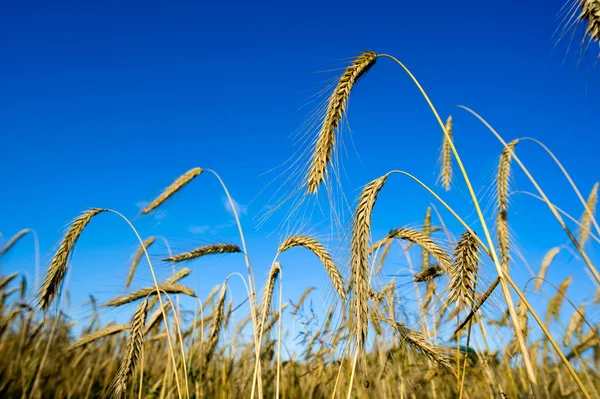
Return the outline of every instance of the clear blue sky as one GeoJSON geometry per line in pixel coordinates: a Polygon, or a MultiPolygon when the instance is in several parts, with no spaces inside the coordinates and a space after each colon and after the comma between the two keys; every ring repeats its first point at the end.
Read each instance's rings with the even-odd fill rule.
{"type": "MultiPolygon", "coordinates": [[[[253,221],[270,196],[257,194],[276,175],[263,173],[284,163],[294,152],[292,135],[316,106],[308,100],[339,72],[321,72],[345,66],[348,59],[366,49],[393,54],[405,62],[418,77],[443,116],[454,113],[456,142],[485,205],[492,204],[489,187],[501,146],[477,121],[454,106],[462,103],[478,111],[507,139],[531,135],[545,142],[565,164],[585,196],[599,177],[595,161],[598,151],[598,70],[587,57],[579,63],[577,50],[567,51],[567,40],[555,45],[563,0],[544,1],[456,2],[439,1],[375,2],[111,2],[13,2],[0,8],[0,170],[2,174],[0,230],[7,238],[23,227],[35,228],[40,237],[42,259],[48,261],[66,222],[88,207],[109,207],[135,218],[141,202],[149,200],[177,176],[195,165],[218,171],[246,212],[242,217],[258,279],[262,282],[281,236],[276,229],[277,215],[259,230],[253,221]]],[[[358,86],[349,106],[353,140],[343,164],[350,181],[348,196],[352,200],[362,185],[391,169],[405,169],[433,186],[441,135],[432,115],[408,78],[391,61],[382,59],[358,86]]],[[[178,251],[190,249],[202,242],[238,241],[216,180],[206,175],[175,198],[158,216],[134,219],[143,236],[164,234],[178,251]]],[[[84,234],[75,255],[69,288],[75,307],[91,292],[99,296],[119,293],[137,242],[117,217],[104,215],[95,220],[84,234]]],[[[545,250],[567,241],[547,210],[534,199],[516,198],[511,218],[519,246],[536,270],[545,250]]],[[[374,219],[374,235],[381,235],[391,227],[407,224],[418,225],[431,198],[407,180],[395,176],[384,190],[374,219]]],[[[529,143],[522,146],[522,156],[553,200],[579,218],[581,207],[558,171],[538,148],[529,143]]],[[[284,298],[297,298],[308,285],[326,285],[325,275],[311,257],[298,252],[284,259],[284,298]]],[[[233,270],[244,271],[241,257],[204,260],[193,264],[202,295],[233,270]]],[[[568,274],[576,274],[578,300],[594,292],[580,262],[565,254],[550,276],[557,284],[568,274]]],[[[1,264],[1,272],[32,268],[31,241],[25,241],[1,264]]],[[[476,226],[463,183],[447,197],[476,226]]],[[[522,176],[517,173],[517,188],[531,189],[522,176]]],[[[327,301],[329,290],[320,289],[314,298],[327,301]]],[[[150,251],[157,256],[167,253],[163,244],[150,251]]],[[[142,271],[137,286],[148,284],[148,275],[142,271]]],[[[521,265],[517,275],[524,284],[526,270],[521,265]]],[[[395,268],[406,268],[399,257],[395,268]]]]}

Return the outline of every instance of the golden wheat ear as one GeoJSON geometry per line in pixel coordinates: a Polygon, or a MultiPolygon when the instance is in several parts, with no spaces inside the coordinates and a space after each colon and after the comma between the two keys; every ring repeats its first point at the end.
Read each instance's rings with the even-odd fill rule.
{"type": "Polygon", "coordinates": [[[125,355],[120,365],[117,377],[114,383],[114,398],[120,398],[125,394],[127,381],[134,373],[137,362],[142,352],[144,341],[144,329],[147,313],[148,300],[146,298],[136,310],[130,328],[130,334],[125,355]]]}
{"type": "Polygon", "coordinates": [[[336,131],[346,111],[348,101],[352,89],[360,77],[364,75],[375,63],[378,56],[375,52],[367,51],[360,54],[342,75],[328,102],[328,106],[315,146],[312,156],[307,177],[307,185],[308,193],[315,194],[325,178],[328,165],[331,161],[334,146],[336,138],[336,131]]]}
{"type": "Polygon", "coordinates": [[[59,248],[55,254],[50,264],[38,296],[39,307],[45,312],[59,292],[61,286],[68,267],[68,261],[77,241],[84,229],[93,217],[107,210],[96,208],[92,208],[75,219],[68,229],[61,242],[59,248]]]}
{"type": "Polygon", "coordinates": [[[511,168],[511,163],[516,145],[521,141],[517,139],[507,144],[500,156],[497,175],[497,208],[496,225],[498,245],[500,254],[500,263],[505,270],[509,270],[510,254],[510,237],[508,225],[508,193],[510,184],[511,168]]]}
{"type": "Polygon", "coordinates": [[[452,177],[452,156],[451,145],[450,143],[453,139],[453,121],[452,116],[449,116],[446,122],[445,129],[448,134],[444,134],[441,152],[441,169],[440,174],[438,180],[442,183],[442,187],[447,191],[449,191],[451,187],[452,177]]]}
{"type": "Polygon", "coordinates": [[[352,307],[356,321],[357,356],[364,346],[366,339],[368,327],[368,303],[370,288],[368,280],[369,254],[369,243],[371,236],[371,219],[374,207],[379,193],[383,187],[387,179],[387,174],[374,180],[365,186],[362,191],[354,214],[352,238],[351,239],[351,257],[350,262],[352,279],[350,282],[354,291],[352,307]]]}
{"type": "Polygon", "coordinates": [[[144,254],[144,250],[151,246],[155,241],[155,237],[150,237],[143,242],[143,243],[138,249],[135,255],[126,280],[125,287],[128,288],[131,284],[136,269],[141,259],[144,254]]]}
{"type": "Polygon", "coordinates": [[[163,261],[177,262],[181,262],[198,258],[203,256],[215,254],[237,253],[241,253],[242,251],[237,245],[233,244],[225,243],[220,244],[214,244],[202,246],[191,251],[179,254],[177,254],[167,258],[164,258],[163,261]]]}
{"type": "Polygon", "coordinates": [[[344,284],[340,273],[331,256],[323,246],[323,245],[313,238],[305,235],[296,235],[286,238],[280,245],[278,249],[278,254],[294,247],[302,247],[308,249],[319,258],[331,280],[333,286],[343,302],[346,298],[344,284]]]}
{"type": "Polygon", "coordinates": [[[579,0],[579,4],[581,12],[578,18],[580,22],[587,24],[586,29],[586,33],[591,41],[595,41],[596,42],[600,41],[600,1],[594,0],[579,0]]]}
{"type": "Polygon", "coordinates": [[[157,208],[162,204],[185,186],[191,182],[192,180],[203,172],[203,169],[197,167],[191,169],[179,177],[169,186],[157,197],[147,206],[142,210],[141,214],[147,214],[157,208]]]}

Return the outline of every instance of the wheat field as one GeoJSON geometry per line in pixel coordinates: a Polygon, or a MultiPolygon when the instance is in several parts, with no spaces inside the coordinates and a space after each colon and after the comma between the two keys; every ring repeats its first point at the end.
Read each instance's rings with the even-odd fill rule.
{"type": "MultiPolygon", "coordinates": [[[[318,198],[335,207],[337,165],[335,152],[353,88],[374,73],[379,63],[392,62],[417,88],[439,126],[439,184],[432,188],[404,170],[374,171],[372,181],[363,183],[353,204],[348,223],[332,223],[339,238],[335,249],[318,235],[299,230],[282,238],[264,279],[257,278],[233,197],[236,185],[226,186],[216,171],[196,166],[179,176],[132,219],[112,209],[90,208],[73,217],[44,271],[30,283],[21,272],[0,277],[0,396],[8,398],[543,398],[600,398],[600,277],[593,254],[600,241],[600,228],[595,217],[599,183],[585,196],[553,153],[542,142],[526,137],[506,141],[480,114],[459,105],[454,112],[478,119],[501,144],[491,190],[494,200],[491,219],[461,157],[465,150],[454,145],[461,132],[452,115],[440,115],[416,76],[395,56],[366,50],[354,58],[340,75],[324,107],[317,134],[310,140],[308,163],[302,166],[297,208],[318,198]],[[126,274],[122,294],[100,304],[92,297],[85,323],[64,313],[69,287],[70,260],[90,224],[110,214],[137,236],[138,248],[126,274]],[[165,207],[177,207],[177,198],[188,195],[187,185],[202,185],[205,179],[217,178],[240,232],[235,242],[209,243],[158,258],[148,252],[160,237],[140,237],[135,222],[165,207]],[[565,232],[538,265],[531,265],[529,279],[521,286],[514,281],[514,267],[521,259],[511,232],[511,194],[516,171],[536,192],[530,193],[547,210],[548,218],[565,232]],[[430,196],[431,203],[423,203],[423,215],[414,219],[418,227],[389,225],[389,233],[379,238],[372,233],[372,220],[379,199],[386,196],[386,186],[402,175],[430,196]],[[306,307],[315,287],[307,287],[301,296],[285,302],[286,251],[306,251],[319,263],[330,293],[326,311],[316,324],[306,307]],[[523,142],[532,142],[543,149],[568,181],[581,206],[580,214],[572,215],[559,208],[548,197],[518,154],[523,142]],[[186,282],[203,271],[190,266],[193,259],[237,256],[239,267],[210,292],[197,292],[186,282]],[[594,293],[589,300],[576,303],[570,299],[572,277],[556,282],[545,279],[557,256],[568,253],[588,276],[585,289],[594,293]],[[443,199],[446,193],[460,185],[473,215],[468,220],[443,199]],[[393,276],[381,272],[394,254],[410,266],[410,273],[393,276]],[[245,298],[231,295],[230,281],[243,278],[245,298]],[[140,288],[135,283],[142,267],[149,270],[153,283],[140,288]],[[318,327],[302,331],[301,339],[289,340],[290,330],[312,323],[318,327]],[[159,280],[156,269],[167,265],[171,277],[159,280]],[[531,304],[531,297],[546,297],[543,307],[531,304]],[[447,227],[450,218],[460,229],[452,231],[447,227]]],[[[580,20],[587,25],[588,40],[598,40],[599,2],[582,0],[580,20]]],[[[3,244],[0,257],[7,259],[14,247],[34,233],[26,227],[3,244]]],[[[168,182],[156,182],[157,189],[168,182]]]]}

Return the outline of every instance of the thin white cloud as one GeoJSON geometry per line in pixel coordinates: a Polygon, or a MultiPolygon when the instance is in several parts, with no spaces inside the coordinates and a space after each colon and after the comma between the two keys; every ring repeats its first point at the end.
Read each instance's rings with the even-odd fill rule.
{"type": "Polygon", "coordinates": [[[206,234],[212,228],[208,225],[192,225],[188,227],[188,231],[193,234],[199,235],[204,234],[206,234]]]}
{"type": "MultiPolygon", "coordinates": [[[[245,205],[239,203],[234,199],[232,197],[232,201],[238,216],[241,216],[246,215],[247,211],[245,205]]],[[[228,197],[223,197],[223,203],[225,208],[227,212],[233,215],[233,211],[231,205],[231,204],[227,198],[228,197]]]]}

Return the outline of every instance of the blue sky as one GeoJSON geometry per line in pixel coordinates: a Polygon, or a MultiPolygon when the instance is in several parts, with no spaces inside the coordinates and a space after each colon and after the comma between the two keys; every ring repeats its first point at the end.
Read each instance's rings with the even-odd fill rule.
{"type": "MultiPolygon", "coordinates": [[[[454,107],[463,103],[481,114],[507,139],[532,135],[547,144],[563,162],[585,196],[599,177],[593,164],[598,148],[597,124],[599,113],[597,70],[593,65],[596,47],[581,61],[565,39],[556,45],[555,31],[559,25],[563,0],[542,2],[463,2],[463,7],[451,2],[230,2],[116,2],[100,4],[88,2],[22,2],[2,5],[0,31],[0,111],[2,191],[0,230],[6,238],[25,226],[37,229],[43,261],[48,261],[66,223],[84,209],[95,206],[115,209],[132,218],[143,236],[164,235],[176,250],[187,250],[206,242],[239,241],[217,180],[205,174],[152,217],[136,217],[140,205],[149,200],[178,175],[195,166],[217,170],[244,211],[242,218],[258,281],[262,282],[283,233],[277,229],[279,212],[258,229],[256,221],[274,189],[286,183],[275,176],[297,148],[292,137],[319,104],[310,101],[351,58],[366,49],[398,56],[417,75],[443,117],[454,113],[456,144],[491,218],[491,185],[500,145],[475,119],[454,107]]],[[[350,105],[349,122],[352,129],[342,138],[348,151],[343,161],[350,201],[362,185],[392,169],[405,169],[434,186],[441,135],[434,118],[408,77],[389,60],[381,59],[355,90],[350,105]]],[[[75,254],[69,287],[76,310],[89,292],[102,297],[122,293],[122,282],[137,244],[130,230],[113,215],[102,215],[86,229],[75,254]]],[[[535,269],[546,250],[567,240],[545,207],[534,199],[515,197],[511,220],[518,246],[535,269]]],[[[403,225],[418,226],[431,199],[413,183],[395,175],[383,191],[374,218],[374,236],[380,237],[390,228],[403,225]]],[[[296,298],[311,284],[321,287],[313,296],[319,307],[332,301],[324,273],[310,256],[298,250],[284,257],[284,299],[296,298]]],[[[554,202],[579,217],[582,208],[557,169],[539,148],[530,143],[522,145],[522,157],[554,202]]],[[[242,258],[222,257],[193,263],[195,283],[202,295],[233,271],[244,271],[242,258]]],[[[549,275],[557,284],[567,275],[575,274],[575,299],[589,298],[594,290],[579,261],[564,253],[549,275]]],[[[31,241],[25,240],[1,263],[1,273],[25,269],[32,273],[31,241]]],[[[446,198],[477,228],[464,184],[460,183],[446,198]]],[[[528,182],[517,172],[515,188],[529,190],[528,182]]],[[[522,284],[527,280],[524,266],[518,265],[514,274],[522,284]]],[[[150,252],[159,259],[168,249],[160,243],[150,252]]],[[[142,270],[136,285],[147,285],[150,277],[142,270]]],[[[330,233],[320,224],[310,230],[325,237],[330,233]]],[[[407,270],[400,256],[389,268],[407,270]]],[[[158,270],[165,277],[169,269],[162,264],[158,270]]],[[[456,235],[463,231],[447,220],[456,235]]],[[[241,296],[241,284],[235,282],[237,293],[241,296]]]]}

